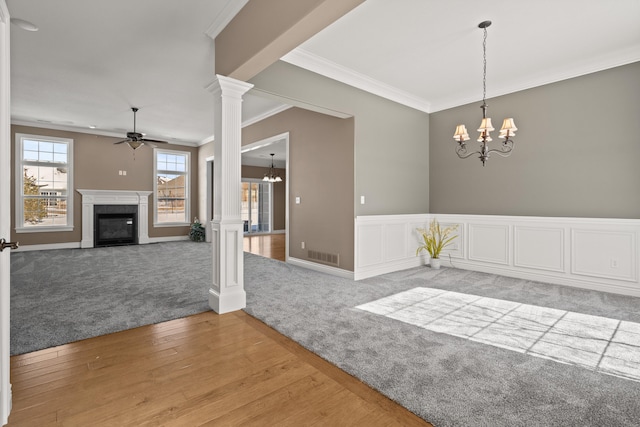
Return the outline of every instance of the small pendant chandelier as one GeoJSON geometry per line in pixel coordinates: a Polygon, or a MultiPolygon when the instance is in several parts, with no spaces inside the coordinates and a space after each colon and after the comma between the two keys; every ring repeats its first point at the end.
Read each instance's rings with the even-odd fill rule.
{"type": "Polygon", "coordinates": [[[271,165],[264,177],[262,181],[269,182],[281,182],[282,178],[280,177],[279,173],[276,173],[276,171],[274,167],[274,158],[275,154],[271,152],[271,165]]]}
{"type": "Polygon", "coordinates": [[[484,29],[483,48],[483,102],[481,106],[483,112],[483,116],[481,124],[478,130],[480,134],[477,141],[481,143],[480,150],[472,152],[467,152],[466,141],[470,140],[465,124],[457,125],[453,138],[458,144],[456,151],[458,157],[464,159],[478,153],[484,167],[484,165],[491,153],[495,153],[503,157],[507,157],[511,154],[514,144],[512,138],[517,130],[513,118],[505,118],[498,137],[504,140],[499,148],[493,149],[489,149],[487,143],[493,141],[489,133],[494,130],[491,122],[491,118],[487,116],[488,105],[486,103],[486,50],[487,28],[491,25],[491,21],[483,21],[477,27],[484,29]]]}

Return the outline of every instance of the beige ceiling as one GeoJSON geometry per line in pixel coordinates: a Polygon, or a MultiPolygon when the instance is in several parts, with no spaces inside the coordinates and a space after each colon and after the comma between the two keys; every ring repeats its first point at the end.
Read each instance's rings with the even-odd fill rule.
{"type": "MultiPolygon", "coordinates": [[[[481,2],[461,0],[369,0],[283,58],[287,61],[429,113],[482,98],[482,32],[476,25],[483,20],[492,20],[487,42],[488,56],[487,96],[491,97],[640,60],[640,0],[485,0],[481,2]]],[[[147,0],[6,0],[12,17],[29,20],[41,29],[30,33],[13,25],[11,33],[12,63],[12,116],[13,122],[88,131],[91,124],[104,134],[118,135],[132,128],[131,106],[139,107],[137,130],[151,137],[198,145],[212,136],[213,97],[205,88],[213,79],[214,42],[205,32],[228,21],[247,0],[197,0],[169,1],[147,0]]],[[[279,103],[248,94],[243,105],[243,119],[250,123],[282,108],[279,103]]]]}

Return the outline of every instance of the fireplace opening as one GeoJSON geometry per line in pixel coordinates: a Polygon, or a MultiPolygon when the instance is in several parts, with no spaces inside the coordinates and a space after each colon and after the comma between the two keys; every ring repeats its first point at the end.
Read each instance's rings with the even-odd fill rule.
{"type": "Polygon", "coordinates": [[[94,208],[94,246],[98,247],[124,245],[138,244],[137,221],[137,206],[133,205],[96,205],[94,208]]]}

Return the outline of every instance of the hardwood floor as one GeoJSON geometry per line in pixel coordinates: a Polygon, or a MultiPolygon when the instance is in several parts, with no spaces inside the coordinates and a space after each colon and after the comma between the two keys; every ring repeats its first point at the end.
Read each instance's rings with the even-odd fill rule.
{"type": "Polygon", "coordinates": [[[13,387],[13,407],[8,426],[197,426],[201,425],[222,426],[250,425],[261,426],[303,426],[316,425],[345,426],[426,426],[430,425],[369,387],[243,312],[221,315],[208,312],[185,318],[90,339],[11,358],[11,375],[13,387]]]}
{"type": "Polygon", "coordinates": [[[245,236],[243,241],[244,245],[244,251],[270,258],[282,261],[285,261],[285,234],[272,234],[270,235],[245,236]]]}

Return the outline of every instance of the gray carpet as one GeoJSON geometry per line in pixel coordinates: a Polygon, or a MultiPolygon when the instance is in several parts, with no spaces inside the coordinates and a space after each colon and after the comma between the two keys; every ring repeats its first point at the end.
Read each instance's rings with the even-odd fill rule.
{"type": "Polygon", "coordinates": [[[413,269],[356,282],[337,278],[257,257],[244,272],[248,297],[246,311],[358,378],[437,426],[640,426],[640,383],[590,371],[586,369],[526,355],[448,335],[433,332],[382,316],[359,310],[355,306],[416,287],[430,287],[636,322],[640,322],[640,299],[453,269],[433,270],[427,267],[413,269]]]}
{"type": "MultiPolygon", "coordinates": [[[[427,330],[355,308],[359,305],[415,287],[430,287],[636,322],[640,322],[640,299],[453,269],[432,270],[426,266],[356,282],[322,274],[245,253],[245,286],[247,293],[247,312],[375,388],[437,426],[638,426],[640,418],[640,383],[427,330]]],[[[114,330],[156,322],[208,310],[206,295],[210,280],[210,245],[187,242],[178,242],[134,247],[12,253],[12,352],[29,345],[47,346],[63,336],[100,335],[105,324],[114,330]],[[85,271],[95,271],[85,279],[67,283],[67,277],[85,271]]]]}
{"type": "Polygon", "coordinates": [[[20,354],[105,334],[179,318],[209,310],[207,293],[211,283],[211,248],[209,244],[184,241],[156,244],[85,249],[66,249],[43,251],[15,252],[11,253],[11,355],[20,354]]]}

